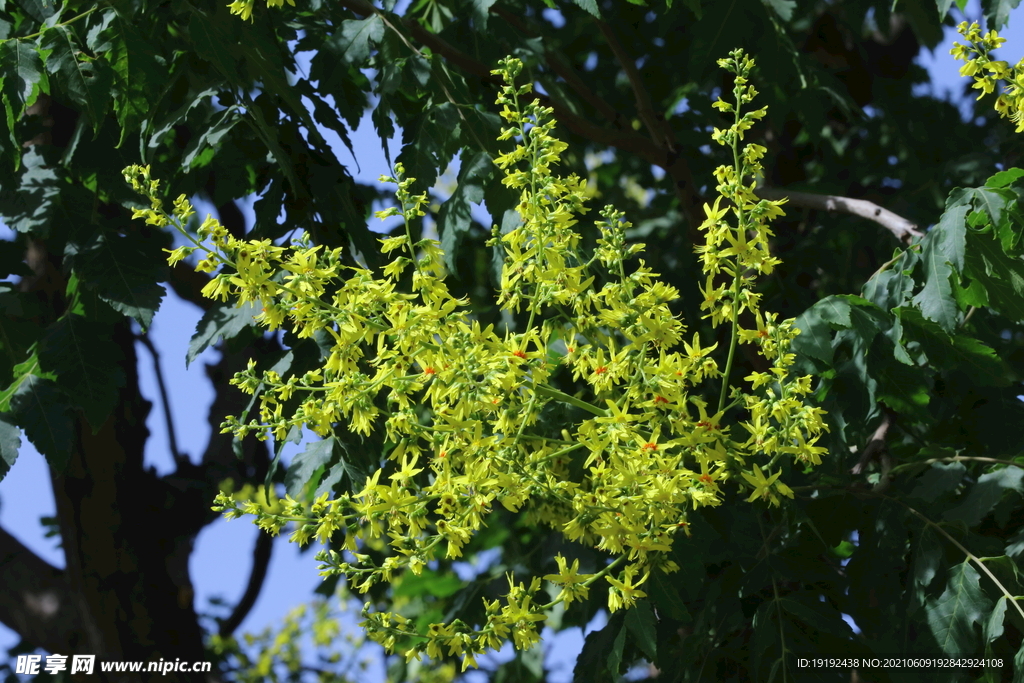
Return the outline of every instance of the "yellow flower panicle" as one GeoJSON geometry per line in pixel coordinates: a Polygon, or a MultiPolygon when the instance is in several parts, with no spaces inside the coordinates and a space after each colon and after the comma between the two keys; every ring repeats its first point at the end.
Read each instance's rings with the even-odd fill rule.
{"type": "Polygon", "coordinates": [[[1000,81],[1004,83],[1003,90],[997,97],[994,107],[1001,118],[1006,118],[1016,124],[1016,133],[1024,132],[1024,58],[1011,67],[1006,61],[992,59],[991,52],[1007,41],[992,29],[983,35],[977,23],[969,24],[965,21],[958,26],[958,31],[967,41],[967,46],[956,42],[950,52],[958,62],[963,60],[964,64],[960,69],[961,76],[973,77],[975,81],[973,88],[980,90],[978,99],[995,92],[1000,81]]]}
{"type": "Polygon", "coordinates": [[[288,246],[233,237],[212,217],[200,224],[194,236],[185,228],[193,208],[182,196],[166,214],[147,167],[126,168],[126,179],[151,202],[135,216],[179,230],[190,242],[169,255],[172,262],[199,253],[198,269],[213,274],[203,294],[224,301],[259,303],[261,326],[329,340],[322,368],[289,378],[251,364],[232,383],[257,398],[258,418],[226,420],[224,432],[276,439],[303,425],[325,437],[342,428],[363,435],[382,429],[390,445],[387,462],[353,495],[302,502],[286,498],[265,506],[223,493],[216,506],[230,516],[251,515],[272,534],[293,523],[293,541],[343,539],[344,550],[319,553],[323,576],[342,573],[360,593],[383,581],[398,585],[407,572],[417,574],[436,557],[458,558],[497,505],[607,555],[607,562],[590,575],[556,555],[557,573],[520,582],[511,574],[506,598],[486,602],[483,624],[436,623],[423,632],[399,612],[363,612],[368,636],[409,658],[460,655],[465,669],[477,656],[511,641],[520,649],[534,646],[549,609],[586,598],[596,581],[607,582],[609,610],[628,609],[640,598],[652,571],[675,572],[670,552],[688,528],[687,515],[695,509],[722,504],[728,490],[775,505],[794,494],[780,479],[784,460],[804,467],[820,463],[823,411],[805,404],[811,378],[791,376],[793,325],[759,309],[754,279],[778,264],[768,251],[769,221],[782,213],[779,202],[760,201],[752,194],[764,147],[738,144],[765,110],[741,113],[756,93],[747,81],[754,62],[738,50],[720,64],[736,74],[735,103],[718,102],[735,120],[713,138],[733,150],[734,164],[715,170],[720,197],[706,208],[706,242],[699,250],[707,279],[704,308],[713,325],[730,324],[733,332],[724,373],[713,356],[718,347],[692,335],[668,307],[679,295],[643,263],[625,267],[644,247],[627,243],[624,215],[609,206],[600,211],[598,248],[588,257],[581,250],[576,218],[586,212],[586,181],[553,173],[566,144],[554,138],[552,112],[530,97],[531,86],[514,84],[523,64],[509,57],[494,71],[506,81],[497,101],[506,124],[499,139],[516,141],[514,149],[496,159],[508,188],[519,193],[520,226],[502,236],[495,225],[489,244],[505,248],[498,304],[530,318],[521,332],[501,334],[480,324],[447,289],[440,245],[432,239],[413,241],[408,224],[425,213],[426,194],[414,195],[400,165],[395,168],[398,206],[377,214],[404,218],[405,231],[379,240],[390,261],[380,274],[342,264],[341,249],[327,250],[303,238],[288,246]],[[736,344],[752,343],[773,367],[747,377],[749,391],[728,385],[736,344]],[[589,417],[553,432],[539,423],[540,412],[552,401],[576,406],[589,417]],[[570,397],[548,383],[561,363],[590,389],[570,397]],[[707,383],[723,385],[717,407],[705,400],[707,383]],[[387,552],[379,566],[360,551],[366,546],[387,552]],[[544,579],[555,587],[553,601],[539,599],[544,579]],[[750,417],[738,423],[728,414],[739,405],[750,417]],[[601,288],[594,287],[599,268],[607,273],[601,288]],[[283,409],[296,396],[298,409],[283,409]]]}

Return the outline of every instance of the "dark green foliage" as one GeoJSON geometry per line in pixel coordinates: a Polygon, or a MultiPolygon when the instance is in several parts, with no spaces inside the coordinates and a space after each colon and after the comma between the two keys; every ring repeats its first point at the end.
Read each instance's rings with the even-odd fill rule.
{"type": "Polygon", "coordinates": [[[232,339],[244,329],[255,324],[254,316],[258,314],[257,307],[252,303],[247,303],[240,306],[222,303],[214,305],[206,311],[198,323],[196,331],[191,339],[185,361],[186,367],[190,364],[207,348],[221,339],[232,339]]]}
{"type": "MultiPolygon", "coordinates": [[[[784,468],[797,497],[776,510],[728,499],[723,507],[695,513],[670,558],[678,572],[653,572],[641,587],[648,597],[587,636],[573,675],[578,682],[614,681],[637,662],[651,662],[665,681],[850,681],[850,672],[797,670],[796,657],[955,654],[1004,658],[1004,669],[965,673],[871,670],[862,681],[1024,680],[1024,620],[1018,562],[1024,557],[1024,402],[1024,217],[1021,137],[982,100],[966,124],[954,106],[921,92],[927,76],[913,61],[920,47],[936,45],[956,0],[649,2],[505,0],[440,0],[368,14],[363,2],[302,0],[278,10],[257,4],[252,24],[230,15],[223,2],[116,2],[100,5],[19,0],[0,11],[0,215],[13,232],[0,245],[0,478],[15,464],[23,434],[59,472],[89,433],[110,423],[137,375],[115,333],[130,323],[148,329],[169,286],[205,310],[185,361],[224,340],[225,363],[244,346],[260,368],[304,372],[320,364],[320,345],[284,334],[290,352],[248,330],[259,305],[212,304],[198,294],[205,280],[165,266],[167,235],[130,217],[138,202],[119,174],[128,163],[151,164],[169,202],[182,193],[210,200],[233,233],[232,201],[256,193],[254,238],[281,241],[304,230],[327,247],[344,246],[348,265],[379,265],[371,212],[391,196],[359,182],[319,131],[333,131],[348,149],[366,108],[381,139],[403,130],[401,142],[386,150],[426,192],[457,156],[462,161],[456,188],[431,215],[445,251],[452,292],[469,298],[479,321],[518,330],[526,318],[499,314],[491,298],[502,255],[483,244],[493,227],[473,219],[471,208],[481,202],[502,234],[517,226],[516,202],[489,160],[511,146],[495,141],[501,128],[490,71],[502,56],[516,54],[556,108],[557,135],[571,144],[557,173],[579,173],[597,193],[579,224],[584,250],[594,246],[596,209],[609,202],[624,210],[648,265],[682,293],[674,308],[693,331],[710,340],[693,250],[701,203],[714,194],[713,169],[727,160],[708,148],[710,127],[724,124],[710,104],[727,83],[714,61],[740,45],[758,60],[754,79],[769,113],[750,138],[767,147],[765,184],[777,188],[868,199],[916,223],[925,234],[907,245],[864,218],[789,204],[771,246],[784,263],[762,286],[763,308],[797,319],[796,363],[814,378],[814,397],[828,412],[828,453],[816,469],[784,468]],[[604,21],[638,71],[646,105],[597,21],[604,21]]],[[[512,569],[520,579],[552,573],[557,551],[594,573],[607,559],[498,509],[465,554],[501,548],[496,564],[464,583],[446,560],[402,582],[396,594],[423,629],[433,620],[483,621],[479,597],[500,598],[512,569]]],[[[298,499],[358,490],[392,447],[379,432],[360,440],[339,424],[335,434],[308,444],[287,469],[261,465],[247,469],[251,482],[276,481],[298,499]]],[[[495,682],[544,681],[542,653],[531,650],[496,668],[495,682]]],[[[606,597],[601,583],[561,615],[557,628],[583,627],[594,618],[606,597]]],[[[1005,24],[1017,0],[984,0],[982,10],[995,28],[1005,24]]],[[[740,353],[736,378],[762,369],[740,353]]],[[[563,372],[553,380],[569,394],[580,388],[563,372]]],[[[251,459],[252,446],[238,442],[234,452],[251,459]]],[[[396,681],[412,669],[395,661],[396,681]]],[[[368,600],[391,599],[377,587],[368,600]]],[[[221,382],[222,400],[237,390],[221,382]]],[[[543,420],[565,419],[552,408],[543,420]]]]}

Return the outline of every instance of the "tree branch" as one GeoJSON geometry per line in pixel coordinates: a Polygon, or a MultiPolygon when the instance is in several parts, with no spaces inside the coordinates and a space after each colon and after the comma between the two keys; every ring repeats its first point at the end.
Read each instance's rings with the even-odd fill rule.
{"type": "Polygon", "coordinates": [[[830,195],[822,195],[785,190],[777,188],[760,188],[755,192],[759,198],[770,200],[788,198],[791,205],[830,212],[841,212],[874,221],[887,229],[900,241],[909,244],[913,238],[923,236],[914,223],[870,201],[830,195]]]}
{"type": "Polygon", "coordinates": [[[883,414],[882,420],[865,446],[857,464],[850,470],[851,474],[858,475],[863,474],[869,464],[873,462],[878,464],[880,471],[879,479],[872,489],[876,493],[882,493],[887,489],[892,480],[891,472],[894,464],[892,456],[887,449],[886,441],[887,431],[896,424],[897,414],[883,404],[879,403],[883,414]]]}
{"type": "Polygon", "coordinates": [[[230,637],[247,616],[253,607],[263,587],[272,553],[274,537],[259,528],[253,554],[253,565],[245,591],[228,618],[221,622],[218,634],[222,637],[230,637]]]}
{"type": "Polygon", "coordinates": [[[169,393],[166,386],[161,367],[159,354],[147,333],[136,335],[136,339],[148,350],[152,358],[159,392],[165,420],[170,450],[176,464],[180,465],[188,457],[181,453],[178,446],[173,419],[170,406],[169,393]]]}
{"type": "Polygon", "coordinates": [[[85,640],[82,630],[80,617],[64,572],[43,560],[5,530],[0,527],[0,586],[0,621],[32,646],[51,652],[79,652],[85,640]]]}

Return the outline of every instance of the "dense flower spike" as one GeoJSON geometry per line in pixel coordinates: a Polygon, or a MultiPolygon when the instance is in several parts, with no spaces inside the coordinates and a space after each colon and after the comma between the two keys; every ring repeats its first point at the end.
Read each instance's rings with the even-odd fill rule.
{"type": "Polygon", "coordinates": [[[514,84],[523,64],[509,57],[494,71],[506,81],[498,100],[506,124],[499,139],[516,141],[515,148],[494,161],[505,173],[504,184],[519,194],[520,226],[502,236],[495,226],[490,244],[505,247],[499,305],[529,314],[524,330],[503,336],[476,321],[446,287],[439,243],[426,239],[413,243],[408,223],[424,213],[428,197],[412,195],[400,164],[393,179],[399,206],[377,214],[404,218],[405,233],[381,239],[383,253],[395,255],[381,274],[342,265],[340,249],[327,250],[303,238],[288,247],[237,239],[209,217],[192,236],[185,228],[193,209],[182,196],[166,214],[147,168],[127,168],[126,179],[151,202],[135,216],[180,230],[191,243],[170,253],[172,263],[199,252],[198,269],[214,274],[204,293],[213,299],[260,303],[259,322],[270,331],[287,326],[298,336],[329,339],[323,367],[291,378],[251,366],[233,382],[259,402],[258,420],[228,419],[224,431],[281,439],[294,427],[305,426],[324,436],[344,428],[362,435],[382,429],[392,447],[385,462],[354,495],[303,502],[222,494],[216,503],[228,516],[255,515],[258,525],[273,533],[294,522],[293,541],[324,541],[343,533],[346,552],[321,552],[322,575],[343,573],[356,591],[418,572],[436,557],[458,558],[496,504],[609,556],[596,573],[580,574],[579,563],[556,556],[557,573],[544,576],[559,592],[550,603],[541,599],[542,576],[522,582],[511,574],[505,599],[485,602],[485,623],[435,623],[422,632],[400,614],[363,610],[368,636],[408,657],[460,655],[465,667],[510,639],[520,650],[535,645],[547,611],[557,604],[585,600],[596,581],[607,581],[609,610],[628,609],[641,597],[652,570],[676,571],[670,555],[691,510],[721,504],[730,488],[775,506],[794,493],[779,479],[786,459],[804,467],[820,463],[823,411],[804,404],[811,378],[791,378],[793,325],[759,309],[754,277],[771,272],[777,262],[768,252],[769,221],[782,213],[779,202],[760,201],[752,194],[764,147],[738,144],[764,110],[741,112],[757,93],[748,81],[753,61],[737,50],[719,64],[735,73],[735,103],[719,102],[716,107],[735,116],[732,126],[713,135],[733,152],[733,165],[717,168],[719,198],[706,208],[706,243],[699,248],[707,280],[705,310],[715,326],[728,323],[733,331],[724,374],[712,356],[717,347],[688,332],[667,306],[678,296],[643,264],[626,266],[644,247],[627,244],[625,216],[610,206],[600,212],[598,247],[588,259],[581,251],[575,218],[585,212],[586,181],[552,171],[566,145],[552,136],[551,110],[526,97],[532,86],[514,84]],[[728,385],[737,343],[753,344],[773,367],[748,377],[752,392],[728,385]],[[554,432],[539,423],[540,411],[552,401],[581,407],[590,417],[554,432]],[[548,382],[560,363],[591,387],[585,396],[567,396],[548,382]],[[378,567],[359,551],[367,544],[391,552],[378,567]],[[730,425],[727,414],[740,405],[750,419],[730,425]],[[712,408],[706,395],[721,383],[717,406],[712,408]],[[290,415],[283,407],[292,396],[303,397],[290,415]],[[595,288],[598,267],[605,271],[604,285],[595,288]],[[754,321],[750,330],[741,325],[741,315],[754,321]]]}

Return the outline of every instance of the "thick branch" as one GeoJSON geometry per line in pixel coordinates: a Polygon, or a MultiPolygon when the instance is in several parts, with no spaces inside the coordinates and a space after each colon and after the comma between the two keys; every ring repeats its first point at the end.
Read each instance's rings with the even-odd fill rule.
{"type": "Polygon", "coordinates": [[[32,646],[51,652],[69,653],[80,652],[80,644],[84,643],[80,618],[63,570],[57,569],[36,555],[5,530],[0,528],[0,591],[0,621],[32,646]]]}
{"type": "Polygon", "coordinates": [[[914,237],[919,237],[923,235],[912,222],[867,200],[828,195],[821,195],[802,192],[789,191],[777,188],[760,188],[755,193],[763,199],[774,200],[788,197],[790,205],[832,212],[838,211],[874,221],[887,229],[900,241],[910,243],[914,237]]]}
{"type": "Polygon", "coordinates": [[[890,469],[885,464],[888,457],[886,451],[885,440],[887,433],[893,422],[893,415],[887,411],[883,413],[883,419],[865,446],[857,464],[851,470],[851,474],[857,475],[862,473],[871,462],[883,462],[883,477],[890,469]]]}

